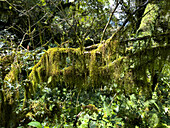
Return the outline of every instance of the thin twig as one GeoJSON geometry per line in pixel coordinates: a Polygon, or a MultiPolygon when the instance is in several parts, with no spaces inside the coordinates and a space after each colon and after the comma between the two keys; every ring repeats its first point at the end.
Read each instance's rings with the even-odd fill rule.
{"type": "Polygon", "coordinates": [[[8,0],[3,0],[7,2],[5,3],[7,3],[17,11],[23,14],[24,14],[24,12],[19,10],[14,6],[13,7],[13,3],[12,5],[8,0]]]}
{"type": "Polygon", "coordinates": [[[31,29],[33,27],[39,22],[45,18],[47,14],[48,14],[50,13],[45,13],[38,21],[31,26],[31,29]]]}
{"type": "MultiPolygon", "coordinates": [[[[132,16],[128,15],[122,26],[110,37],[110,40],[113,40],[121,30],[122,30],[129,20],[129,18],[132,16]]],[[[145,3],[140,6],[134,11],[133,11],[131,15],[133,15],[139,10],[143,7],[148,4],[149,0],[147,0],[145,3]]]]}
{"type": "Polygon", "coordinates": [[[22,46],[23,40],[24,42],[25,37],[27,34],[26,32],[23,36],[23,37],[19,45],[18,44],[18,48],[21,47],[25,49],[26,51],[27,49],[22,46]]]}
{"type": "Polygon", "coordinates": [[[60,9],[58,6],[60,4],[56,5],[52,2],[57,8],[58,10],[59,8],[59,12],[60,10],[63,15],[65,19],[63,20],[72,28],[73,28],[74,33],[76,36],[79,42],[79,45],[82,45],[82,41],[78,35],[77,34],[76,30],[75,29],[69,22],[66,15],[63,13],[63,8],[60,9]]]}
{"type": "Polygon", "coordinates": [[[111,13],[108,21],[103,31],[102,38],[101,36],[101,41],[99,42],[102,42],[107,28],[112,18],[112,17],[116,10],[118,6],[119,5],[118,0],[116,0],[116,5],[112,12],[111,13]]]}

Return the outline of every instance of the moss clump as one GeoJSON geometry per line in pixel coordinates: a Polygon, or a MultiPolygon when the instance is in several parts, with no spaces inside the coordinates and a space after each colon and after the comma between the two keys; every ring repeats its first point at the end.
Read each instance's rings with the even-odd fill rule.
{"type": "Polygon", "coordinates": [[[73,80],[78,77],[81,73],[79,75],[79,69],[76,67],[79,67],[75,64],[78,64],[82,62],[84,60],[80,60],[81,53],[80,53],[79,49],[69,48],[51,48],[41,57],[39,62],[33,67],[32,71],[29,76],[29,78],[32,82],[33,86],[33,88],[36,88],[37,84],[40,84],[47,81],[50,76],[52,76],[52,80],[49,82],[49,86],[55,86],[57,82],[65,81],[66,84],[76,84],[76,81],[73,80]],[[69,58],[69,63],[68,61],[69,58]],[[75,61],[77,62],[74,62],[75,61]],[[79,61],[81,62],[78,62],[79,61]]]}
{"type": "Polygon", "coordinates": [[[0,56],[0,66],[1,70],[0,70],[2,74],[1,73],[2,79],[4,79],[6,75],[6,74],[10,71],[6,69],[10,69],[9,68],[13,62],[14,60],[15,54],[13,53],[12,55],[0,56]]]}
{"type": "Polygon", "coordinates": [[[18,63],[14,64],[13,65],[12,63],[10,72],[6,75],[4,80],[10,82],[10,83],[14,83],[14,82],[18,81],[18,76],[21,71],[20,67],[18,63]]]}
{"type": "MultiPolygon", "coordinates": [[[[105,65],[111,63],[113,59],[112,56],[114,56],[116,49],[117,45],[117,41],[111,41],[111,39],[108,40],[104,42],[105,43],[100,44],[98,48],[87,53],[79,49],[81,48],[52,48],[47,51],[46,52],[41,58],[39,62],[33,67],[32,71],[29,76],[29,78],[32,82],[34,90],[36,88],[37,84],[41,84],[43,82],[47,82],[50,87],[54,87],[59,83],[65,83],[65,85],[75,87],[75,86],[79,88],[86,88],[89,86],[101,86],[103,83],[103,79],[107,79],[104,81],[106,81],[110,80],[105,76],[110,76],[103,73],[105,73],[104,69],[102,72],[100,69],[104,68],[105,65]]],[[[109,66],[107,71],[111,72],[114,70],[110,70],[111,66],[109,66]]]]}

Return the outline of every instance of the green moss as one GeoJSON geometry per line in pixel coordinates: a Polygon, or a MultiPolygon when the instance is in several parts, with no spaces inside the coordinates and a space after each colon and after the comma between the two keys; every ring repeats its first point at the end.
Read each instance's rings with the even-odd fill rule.
{"type": "Polygon", "coordinates": [[[139,26],[138,32],[141,31],[143,32],[139,35],[145,36],[148,35],[151,35],[151,30],[153,30],[153,27],[155,23],[158,16],[158,12],[159,8],[156,4],[149,3],[146,7],[144,14],[143,14],[144,16],[141,21],[140,28],[139,26]]]}
{"type": "Polygon", "coordinates": [[[41,58],[39,62],[34,66],[32,71],[29,77],[32,82],[33,86],[35,89],[37,84],[41,84],[41,82],[47,82],[50,88],[51,87],[59,85],[57,83],[63,83],[67,86],[72,87],[83,88],[87,88],[90,86],[94,87],[99,86],[103,86],[110,82],[116,81],[117,83],[120,79],[122,68],[123,60],[127,58],[124,57],[120,58],[116,58],[116,52],[118,44],[117,40],[113,41],[109,39],[104,42],[100,44],[98,48],[87,53],[82,53],[82,51],[78,48],[79,49],[73,48],[52,48],[47,51],[41,58]],[[49,83],[49,78],[51,78],[49,83]]]}
{"type": "Polygon", "coordinates": [[[10,82],[10,83],[14,83],[14,82],[18,81],[18,75],[20,71],[20,67],[18,63],[14,64],[13,65],[12,63],[10,72],[6,75],[4,80],[10,82]]]}
{"type": "Polygon", "coordinates": [[[42,82],[47,82],[48,78],[51,76],[53,76],[53,81],[49,83],[51,84],[49,85],[55,85],[56,82],[65,81],[65,83],[74,85],[77,82],[73,79],[75,75],[78,71],[79,73],[77,64],[83,63],[82,62],[80,62],[84,60],[80,60],[81,55],[79,49],[69,48],[51,48],[41,57],[39,62],[34,66],[32,71],[29,76],[29,77],[31,80],[34,88],[36,88],[36,85],[42,82]],[[69,58],[73,59],[69,61],[74,61],[74,57],[75,59],[81,61],[78,63],[77,61],[74,65],[73,62],[68,62],[65,60],[69,58]],[[75,67],[77,68],[76,71],[77,72],[74,71],[75,67]]]}
{"type": "Polygon", "coordinates": [[[29,76],[29,78],[32,82],[34,90],[37,86],[37,84],[41,84],[43,82],[47,82],[50,77],[52,76],[52,80],[50,80],[49,85],[50,86],[54,86],[58,85],[55,83],[60,83],[64,82],[66,86],[75,86],[78,88],[86,88],[89,86],[99,86],[103,83],[104,79],[106,81],[109,79],[107,78],[112,79],[111,74],[113,70],[112,66],[107,66],[107,72],[105,68],[104,69],[105,64],[109,64],[112,60],[112,56],[114,56],[117,46],[118,41],[113,41],[110,39],[106,40],[106,41],[99,45],[100,46],[96,49],[91,51],[87,54],[83,53],[81,49],[79,48],[52,48],[47,51],[46,52],[41,58],[39,62],[33,67],[32,71],[29,76]],[[108,75],[105,74],[107,73],[108,75]]]}

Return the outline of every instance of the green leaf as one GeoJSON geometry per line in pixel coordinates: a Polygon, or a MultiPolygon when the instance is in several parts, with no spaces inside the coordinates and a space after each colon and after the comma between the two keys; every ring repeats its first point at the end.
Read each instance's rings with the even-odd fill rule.
{"type": "Polygon", "coordinates": [[[36,122],[31,122],[27,124],[30,126],[32,126],[38,128],[42,128],[42,126],[39,122],[35,121],[36,122]]]}
{"type": "Polygon", "coordinates": [[[2,48],[5,44],[6,43],[0,42],[0,48],[2,48]]]}
{"type": "Polygon", "coordinates": [[[160,109],[158,105],[154,102],[154,104],[159,112],[160,112],[160,109]]]}
{"type": "Polygon", "coordinates": [[[47,81],[48,84],[51,83],[52,79],[52,77],[51,75],[48,79],[48,83],[47,81]]]}

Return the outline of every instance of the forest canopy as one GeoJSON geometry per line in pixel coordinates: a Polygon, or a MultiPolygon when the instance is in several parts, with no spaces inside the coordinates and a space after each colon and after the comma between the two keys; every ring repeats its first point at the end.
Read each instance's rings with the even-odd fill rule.
{"type": "MultiPolygon", "coordinates": [[[[91,127],[91,122],[96,127],[118,126],[123,127],[137,126],[140,127],[165,127],[170,124],[167,120],[170,113],[168,103],[170,83],[170,44],[169,40],[170,36],[170,23],[169,10],[170,2],[166,0],[159,1],[153,0],[73,0],[0,0],[0,63],[0,109],[1,127],[26,127],[29,122],[34,121],[45,123],[41,126],[47,126],[66,127],[66,124],[72,127],[91,127]],[[123,111],[123,106],[131,105],[132,112],[127,113],[123,111]],[[96,102],[90,98],[85,102],[86,96],[93,97],[100,100],[96,102]],[[134,107],[137,103],[141,113],[134,107]],[[85,121],[84,115],[88,114],[89,118],[85,121]],[[109,111],[114,111],[112,115],[108,115],[109,111]],[[105,126],[102,120],[106,120],[105,126]],[[69,107],[69,103],[74,105],[69,107]],[[144,107],[139,106],[144,103],[144,107]],[[108,109],[105,104],[109,104],[108,109]],[[131,113],[136,113],[136,117],[131,113]],[[136,118],[140,122],[135,122],[136,118]],[[117,105],[120,109],[118,112],[117,105]],[[111,119],[115,120],[112,123],[111,119]]],[[[33,126],[31,122],[29,125],[33,126]]]]}

